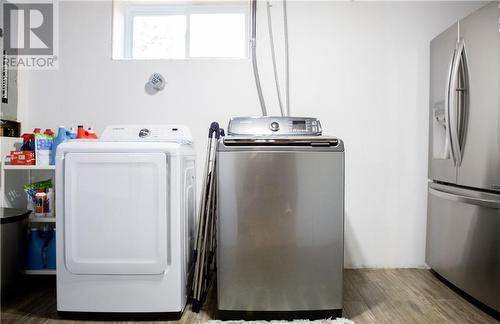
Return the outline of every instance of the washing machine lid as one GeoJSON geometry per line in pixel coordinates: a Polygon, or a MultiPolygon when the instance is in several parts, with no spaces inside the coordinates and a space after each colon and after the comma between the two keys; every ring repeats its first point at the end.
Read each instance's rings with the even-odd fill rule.
{"type": "Polygon", "coordinates": [[[339,139],[335,137],[321,136],[225,136],[222,141],[227,146],[300,146],[323,147],[334,147],[339,145],[339,139]]]}
{"type": "Polygon", "coordinates": [[[276,150],[286,150],[290,149],[311,150],[343,151],[343,141],[335,137],[322,135],[322,128],[319,119],[309,117],[271,116],[264,116],[262,117],[237,117],[231,118],[228,127],[228,135],[220,139],[218,149],[220,151],[249,150],[276,150]]]}
{"type": "Polygon", "coordinates": [[[65,155],[63,173],[63,197],[57,197],[63,200],[64,212],[63,221],[64,259],[66,268],[74,274],[91,275],[157,275],[167,271],[167,262],[170,252],[168,228],[169,221],[168,194],[168,159],[166,154],[158,152],[138,153],[117,152],[113,153],[70,152],[65,155]]]}
{"type": "Polygon", "coordinates": [[[99,141],[112,142],[171,142],[187,144],[192,143],[192,137],[188,127],[181,125],[113,125],[106,127],[99,141]]]}

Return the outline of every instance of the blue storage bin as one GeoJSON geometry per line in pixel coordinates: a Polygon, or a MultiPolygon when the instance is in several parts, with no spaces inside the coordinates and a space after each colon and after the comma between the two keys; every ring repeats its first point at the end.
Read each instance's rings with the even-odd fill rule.
{"type": "Polygon", "coordinates": [[[51,230],[40,230],[35,228],[31,228],[28,240],[28,247],[26,263],[26,270],[37,270],[46,269],[48,264],[49,255],[48,254],[48,248],[49,242],[54,238],[54,232],[51,230]]]}
{"type": "Polygon", "coordinates": [[[28,243],[26,257],[26,270],[39,270],[44,268],[44,264],[43,255],[42,255],[45,243],[45,239],[40,235],[38,229],[34,228],[30,230],[28,239],[28,243]]]}
{"type": "Polygon", "coordinates": [[[56,269],[56,238],[55,229],[54,229],[52,237],[49,241],[47,245],[46,251],[47,255],[47,268],[50,269],[56,269]]]}
{"type": "Polygon", "coordinates": [[[38,232],[39,237],[40,236],[44,243],[42,249],[42,253],[43,267],[47,269],[48,258],[47,247],[50,240],[52,240],[52,239],[54,235],[53,231],[46,228],[38,232]]]}

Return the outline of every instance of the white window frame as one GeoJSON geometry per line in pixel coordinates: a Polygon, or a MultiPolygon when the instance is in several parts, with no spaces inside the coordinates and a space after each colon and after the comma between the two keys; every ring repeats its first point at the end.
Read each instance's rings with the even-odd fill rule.
{"type": "Polygon", "coordinates": [[[159,60],[235,60],[248,59],[250,48],[249,43],[250,39],[249,14],[249,7],[248,3],[213,3],[211,4],[190,4],[192,5],[180,4],[150,5],[130,5],[126,7],[124,30],[124,58],[134,60],[151,60],[149,59],[137,59],[132,56],[133,50],[133,21],[136,16],[156,16],[179,15],[184,15],[186,19],[185,50],[185,58],[157,58],[159,60]],[[246,42],[245,55],[242,57],[190,57],[190,18],[191,14],[243,14],[245,18],[245,44],[246,42]]]}

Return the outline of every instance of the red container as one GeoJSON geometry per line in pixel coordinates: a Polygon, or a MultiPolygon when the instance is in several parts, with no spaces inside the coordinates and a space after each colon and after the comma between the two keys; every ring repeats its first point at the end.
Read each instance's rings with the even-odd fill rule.
{"type": "Polygon", "coordinates": [[[96,134],[90,131],[85,129],[84,128],[82,125],[79,125],[77,129],[77,134],[76,138],[79,139],[97,139],[97,138],[96,134]]]}
{"type": "Polygon", "coordinates": [[[10,156],[10,160],[12,165],[35,165],[36,162],[35,157],[35,152],[33,151],[11,151],[10,156]]]}

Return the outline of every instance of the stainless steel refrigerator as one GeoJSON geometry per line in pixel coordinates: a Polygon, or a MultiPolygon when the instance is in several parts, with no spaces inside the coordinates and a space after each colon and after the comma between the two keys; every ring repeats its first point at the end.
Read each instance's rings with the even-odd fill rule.
{"type": "Polygon", "coordinates": [[[496,311],[500,311],[500,13],[499,0],[490,3],[450,27],[431,41],[429,177],[426,262],[437,273],[465,292],[496,311]]]}

